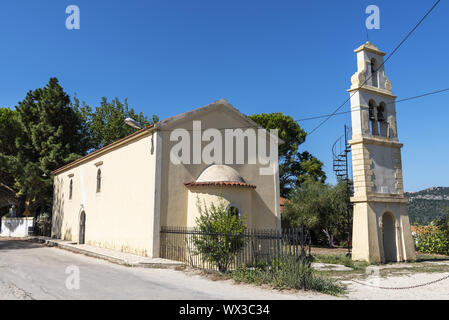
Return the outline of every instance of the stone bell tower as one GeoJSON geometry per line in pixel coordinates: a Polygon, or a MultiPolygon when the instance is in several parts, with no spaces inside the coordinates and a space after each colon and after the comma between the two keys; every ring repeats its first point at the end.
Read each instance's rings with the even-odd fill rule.
{"type": "Polygon", "coordinates": [[[382,65],[385,53],[369,42],[356,49],[358,70],[351,78],[351,87],[348,91],[351,96],[352,140],[348,142],[351,146],[354,186],[354,196],[350,199],[354,206],[353,229],[353,260],[376,262],[415,260],[414,242],[412,237],[407,209],[407,200],[404,196],[402,170],[401,152],[402,144],[398,141],[395,101],[396,97],[392,92],[392,84],[386,76],[382,65]]]}

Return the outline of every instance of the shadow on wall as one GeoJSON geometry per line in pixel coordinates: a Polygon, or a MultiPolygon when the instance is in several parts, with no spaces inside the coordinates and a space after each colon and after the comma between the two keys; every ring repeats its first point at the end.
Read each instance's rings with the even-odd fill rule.
{"type": "Polygon", "coordinates": [[[260,228],[277,229],[278,224],[280,226],[281,222],[275,215],[275,211],[272,215],[270,208],[266,204],[263,198],[257,192],[253,192],[252,206],[253,214],[254,214],[253,219],[251,222],[254,228],[260,228]],[[261,221],[264,221],[263,225],[258,225],[260,224],[256,223],[261,221]]]}
{"type": "MultiPolygon", "coordinates": [[[[14,218],[10,219],[2,219],[2,227],[7,227],[10,232],[14,232],[21,226],[26,223],[26,220],[19,218],[14,218]]],[[[2,232],[4,231],[3,229],[2,232]]]]}
{"type": "Polygon", "coordinates": [[[53,202],[53,211],[52,218],[51,235],[53,238],[57,238],[62,239],[62,226],[64,215],[64,200],[63,185],[63,181],[59,181],[55,185],[54,189],[53,202]]]}

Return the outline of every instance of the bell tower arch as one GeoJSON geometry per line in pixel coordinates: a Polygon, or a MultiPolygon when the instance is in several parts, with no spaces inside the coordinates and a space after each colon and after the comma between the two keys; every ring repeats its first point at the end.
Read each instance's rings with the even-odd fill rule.
{"type": "Polygon", "coordinates": [[[356,49],[358,70],[351,78],[351,87],[348,91],[351,95],[352,140],[348,142],[351,146],[354,186],[354,196],[350,199],[354,206],[353,229],[353,260],[360,260],[374,262],[398,261],[415,260],[414,246],[407,209],[407,200],[404,195],[403,185],[401,151],[402,145],[399,141],[397,131],[395,97],[392,92],[392,85],[385,73],[383,64],[385,53],[369,42],[356,49]],[[392,226],[394,226],[395,236],[392,236],[392,226]],[[384,224],[388,230],[383,230],[384,224]]]}

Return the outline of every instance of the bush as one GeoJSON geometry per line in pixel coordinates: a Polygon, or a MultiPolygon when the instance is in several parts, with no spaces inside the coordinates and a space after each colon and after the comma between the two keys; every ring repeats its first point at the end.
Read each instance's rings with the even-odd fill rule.
{"type": "Polygon", "coordinates": [[[280,289],[286,288],[312,290],[335,295],[344,293],[344,289],[337,285],[335,280],[324,278],[316,274],[312,267],[308,258],[300,258],[293,256],[287,256],[273,260],[272,265],[266,268],[254,268],[240,267],[231,273],[234,281],[252,283],[259,285],[264,284],[268,284],[280,289]]]}
{"type": "Polygon", "coordinates": [[[203,209],[198,199],[197,205],[200,215],[196,220],[197,230],[201,232],[198,236],[193,239],[193,243],[197,250],[196,254],[201,255],[202,260],[208,262],[217,267],[220,272],[226,272],[237,254],[242,250],[246,243],[245,239],[242,235],[246,229],[244,222],[244,218],[241,218],[232,211],[226,209],[226,204],[221,198],[217,206],[212,203],[208,209],[205,204],[203,209]]]}
{"type": "Polygon", "coordinates": [[[40,235],[46,236],[49,235],[50,228],[51,224],[51,219],[49,214],[47,213],[42,213],[37,217],[36,222],[37,226],[39,230],[40,235]]]}
{"type": "Polygon", "coordinates": [[[416,250],[423,253],[438,254],[449,255],[449,233],[435,226],[427,226],[425,227],[417,228],[415,239],[416,250]]]}

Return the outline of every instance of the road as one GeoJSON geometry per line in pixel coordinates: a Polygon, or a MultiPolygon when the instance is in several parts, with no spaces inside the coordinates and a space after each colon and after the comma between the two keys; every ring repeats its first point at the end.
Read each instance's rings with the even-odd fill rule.
{"type": "Polygon", "coordinates": [[[220,299],[250,300],[301,299],[323,299],[334,298],[329,296],[308,292],[291,293],[259,288],[254,286],[235,284],[230,280],[226,281],[213,281],[192,273],[167,269],[155,269],[128,267],[93,258],[59,249],[25,241],[0,239],[0,300],[11,299],[43,299],[47,300],[72,299],[138,299],[197,300],[220,299]],[[79,289],[77,284],[79,278],[79,289]]]}

